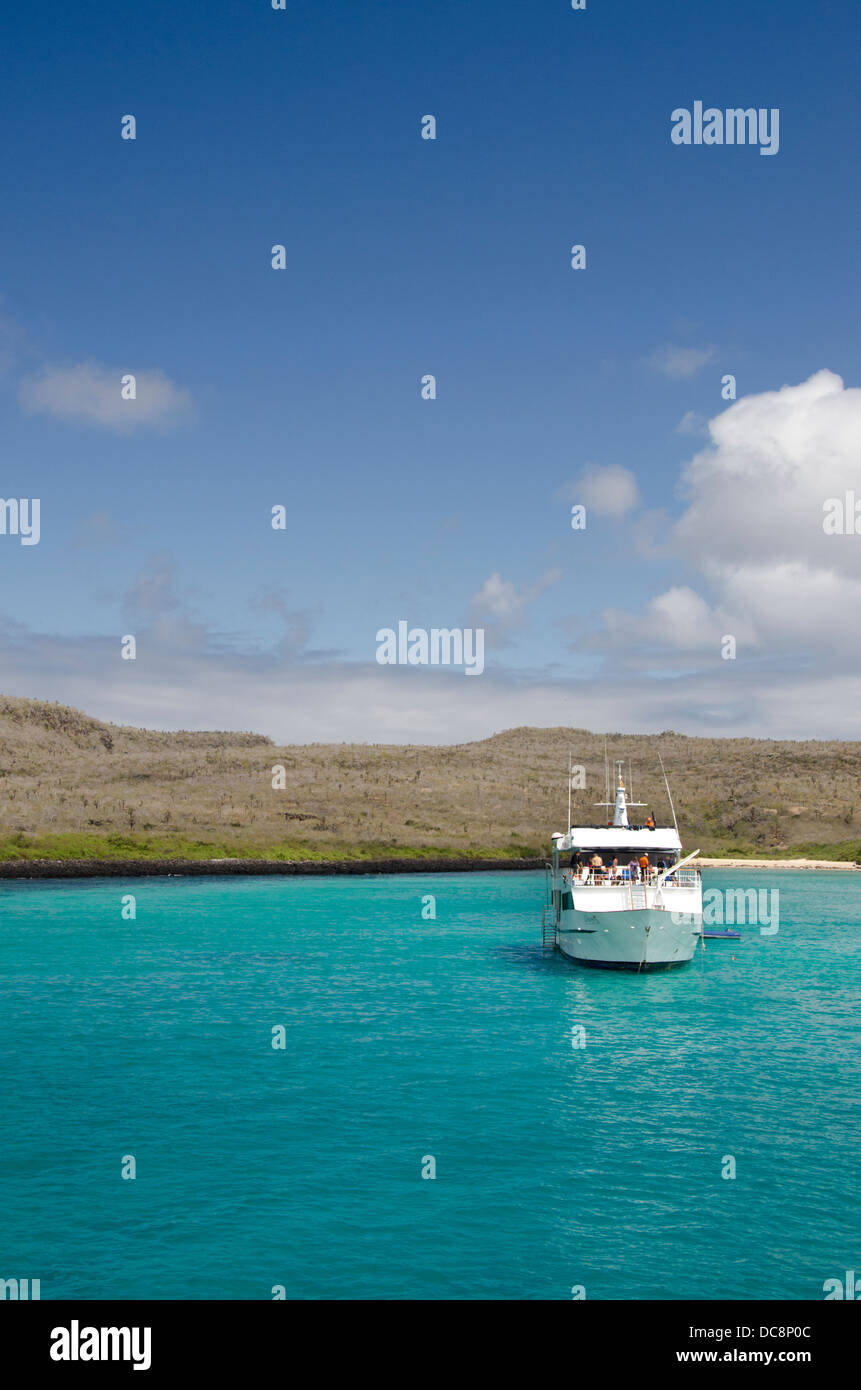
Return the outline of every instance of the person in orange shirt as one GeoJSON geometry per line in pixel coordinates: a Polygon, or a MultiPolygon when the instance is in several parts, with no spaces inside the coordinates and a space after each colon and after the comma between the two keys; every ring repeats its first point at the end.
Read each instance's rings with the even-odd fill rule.
{"type": "Polygon", "coordinates": [[[639,860],[639,864],[641,872],[641,875],[644,881],[648,881],[649,875],[649,860],[647,855],[643,854],[639,860]]]}

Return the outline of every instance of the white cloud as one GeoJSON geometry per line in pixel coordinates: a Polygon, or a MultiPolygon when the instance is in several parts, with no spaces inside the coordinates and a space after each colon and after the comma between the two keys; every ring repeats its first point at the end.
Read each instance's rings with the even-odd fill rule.
{"type": "Polygon", "coordinates": [[[686,554],[700,557],[721,568],[732,564],[803,559],[817,566],[861,574],[861,545],[852,543],[856,538],[827,536],[822,529],[824,501],[854,488],[861,497],[861,389],[845,389],[840,376],[822,370],[801,384],[740,399],[709,423],[711,443],[691,460],[682,477],[690,502],[676,529],[676,540],[686,554]]]}
{"type": "Polygon", "coordinates": [[[502,632],[518,626],[523,620],[526,608],[546,590],[562,578],[561,569],[552,569],[533,585],[522,591],[518,591],[512,581],[503,580],[499,572],[492,573],[485,581],[482,587],[470,600],[470,607],[476,619],[491,623],[502,632]]]}
{"type": "Polygon", "coordinates": [[[558,495],[566,500],[583,504],[597,515],[610,516],[623,516],[637,504],[639,497],[636,479],[632,471],[617,465],[589,465],[574,483],[563,488],[558,495]]]}
{"type": "Polygon", "coordinates": [[[618,610],[606,610],[603,615],[607,630],[616,642],[621,641],[630,646],[664,646],[692,651],[714,648],[720,637],[720,619],[710,610],[708,603],[689,586],[677,586],[650,600],[642,614],[631,614],[618,610]]]}
{"type": "Polygon", "coordinates": [[[270,735],[276,743],[350,741],[447,744],[488,737],[489,731],[527,725],[653,732],[677,727],[692,735],[857,738],[857,710],[861,705],[861,675],[830,678],[817,671],[797,670],[766,686],[760,672],[719,660],[711,671],[655,680],[608,680],[604,674],[582,680],[523,679],[488,669],[474,681],[443,670],[381,667],[340,662],[322,666],[287,663],[276,654],[239,654],[214,637],[199,644],[164,640],[157,629],[137,633],[139,657],[131,680],[127,663],[120,661],[117,639],[94,636],[74,640],[22,631],[11,624],[4,638],[3,693],[55,700],[77,707],[98,718],[151,728],[252,730],[270,735]]]}
{"type": "Polygon", "coordinates": [[[830,653],[843,664],[847,658],[857,665],[857,656],[847,638],[847,622],[853,621],[849,616],[861,612],[861,579],[839,574],[833,570],[812,568],[801,560],[759,566],[753,565],[736,567],[721,576],[720,590],[727,623],[736,624],[728,630],[748,629],[751,639],[761,647],[799,653],[802,649],[819,654],[830,653]]]}
{"type": "Polygon", "coordinates": [[[652,368],[671,379],[688,379],[693,377],[706,365],[715,360],[716,352],[713,347],[701,349],[688,347],[668,346],[654,352],[648,359],[648,363],[652,368]]]}
{"type": "Polygon", "coordinates": [[[91,362],[73,366],[48,368],[35,375],[24,379],[19,386],[19,404],[28,413],[44,413],[66,421],[95,425],[127,434],[139,427],[166,428],[180,424],[192,415],[192,400],[187,391],[174,385],[159,369],[106,368],[91,362]],[[136,377],[136,399],[126,401],[122,396],[122,378],[130,373],[136,377]]]}
{"type": "Polygon", "coordinates": [[[742,398],[709,423],[710,442],[685,468],[682,481],[689,503],[668,537],[670,551],[700,577],[708,596],[697,610],[694,589],[677,587],[651,601],[642,615],[608,615],[607,640],[629,641],[635,631],[668,648],[679,645],[678,634],[688,633],[692,649],[713,643],[715,627],[765,656],[783,656],[798,662],[811,655],[834,671],[861,671],[861,652],[847,634],[847,624],[861,608],[861,535],[828,535],[823,531],[824,502],[855,491],[861,501],[861,388],[845,388],[840,377],[823,369],[799,385],[742,398]],[[706,643],[693,640],[698,630],[709,635],[706,643]]]}
{"type": "Polygon", "coordinates": [[[476,612],[504,622],[520,620],[526,601],[525,597],[518,594],[512,581],[503,581],[499,572],[494,572],[487,579],[479,592],[472,597],[471,604],[476,612]]]}

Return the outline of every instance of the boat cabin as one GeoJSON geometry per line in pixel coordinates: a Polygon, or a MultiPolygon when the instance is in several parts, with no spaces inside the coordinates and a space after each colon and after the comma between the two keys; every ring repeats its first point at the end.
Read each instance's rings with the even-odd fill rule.
{"type": "Polygon", "coordinates": [[[630,827],[572,827],[567,836],[553,835],[554,868],[572,867],[581,879],[584,873],[589,881],[609,877],[613,859],[617,861],[616,879],[624,881],[631,876],[629,867],[633,860],[639,872],[644,856],[648,861],[649,875],[677,864],[681,856],[681,844],[677,831],[672,827],[656,827],[653,831],[630,827]],[[593,864],[596,857],[601,861],[599,865],[593,864]]]}

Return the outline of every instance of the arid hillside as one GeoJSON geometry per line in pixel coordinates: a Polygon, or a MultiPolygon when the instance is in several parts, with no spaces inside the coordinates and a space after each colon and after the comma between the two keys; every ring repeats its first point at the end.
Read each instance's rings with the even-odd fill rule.
{"type": "MultiPolygon", "coordinates": [[[[565,829],[567,757],[586,768],[586,789],[572,794],[573,820],[602,823],[608,814],[592,805],[604,796],[604,736],[574,729],[514,729],[480,742],[449,747],[324,744],[278,747],[255,733],[162,733],[106,724],[65,706],[0,696],[0,854],[6,859],[42,854],[165,852],[234,855],[270,853],[336,857],[341,849],[436,848],[541,854],[552,831],[565,829]],[[286,786],[273,790],[273,767],[284,767],[286,786]]],[[[632,760],[634,796],[647,802],[661,824],[670,819],[658,758],[660,750],[668,773],[684,844],[708,854],[783,854],[829,847],[833,857],[857,858],[861,835],[856,809],[861,744],[688,738],[670,731],[657,736],[607,735],[609,756],[632,760]]]]}

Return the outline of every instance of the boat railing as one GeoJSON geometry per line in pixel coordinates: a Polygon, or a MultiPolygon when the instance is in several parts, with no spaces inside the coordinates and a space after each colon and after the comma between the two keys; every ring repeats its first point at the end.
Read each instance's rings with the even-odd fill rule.
{"type": "Polygon", "coordinates": [[[685,867],[670,875],[665,882],[668,886],[691,887],[698,887],[701,881],[701,871],[695,868],[685,867]]]}
{"type": "MultiPolygon", "coordinates": [[[[563,871],[563,879],[572,886],[607,887],[616,888],[633,884],[655,885],[661,871],[654,869],[644,872],[639,870],[633,875],[626,868],[614,876],[607,872],[597,874],[591,867],[586,876],[568,869],[563,871]]],[[[673,871],[664,878],[662,884],[663,888],[694,888],[699,886],[701,879],[700,870],[687,867],[673,871]]]]}

